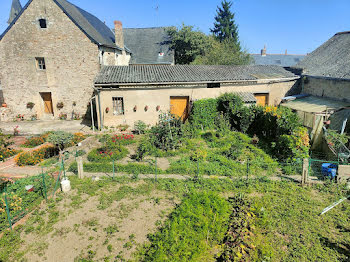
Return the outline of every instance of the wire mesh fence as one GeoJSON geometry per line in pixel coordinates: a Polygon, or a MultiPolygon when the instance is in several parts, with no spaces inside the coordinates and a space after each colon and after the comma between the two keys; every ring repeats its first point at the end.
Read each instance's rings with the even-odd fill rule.
{"type": "Polygon", "coordinates": [[[64,158],[61,158],[59,165],[60,165],[58,175],[55,173],[44,172],[44,170],[38,175],[20,179],[14,182],[10,180],[3,181],[0,185],[0,232],[7,228],[12,228],[12,226],[29,213],[33,211],[44,200],[48,201],[49,198],[53,197],[59,188],[61,179],[66,176],[64,162],[64,158]]]}

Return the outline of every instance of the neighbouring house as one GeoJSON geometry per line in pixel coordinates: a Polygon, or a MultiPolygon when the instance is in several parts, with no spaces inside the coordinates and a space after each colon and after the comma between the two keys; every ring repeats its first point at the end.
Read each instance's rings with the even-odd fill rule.
{"type": "Polygon", "coordinates": [[[302,92],[316,96],[323,97],[350,102],[350,31],[348,32],[341,32],[336,34],[326,42],[311,53],[302,61],[295,66],[296,69],[302,70],[301,75],[303,76],[302,83],[303,88],[302,92]]]}
{"type": "Polygon", "coordinates": [[[126,28],[123,30],[124,34],[125,45],[132,50],[132,54],[130,62],[131,65],[150,64],[175,65],[174,51],[171,47],[171,39],[168,33],[168,27],[153,27],[151,28],[126,28]]]}
{"type": "Polygon", "coordinates": [[[190,111],[191,103],[196,100],[206,98],[214,98],[224,93],[232,92],[242,96],[243,100],[249,103],[257,101],[259,105],[278,105],[283,97],[294,92],[297,85],[298,76],[278,66],[215,66],[193,65],[175,65],[171,66],[155,65],[132,65],[127,67],[119,66],[103,66],[95,81],[95,87],[97,94],[97,106],[99,127],[108,126],[117,126],[121,124],[132,126],[137,120],[141,120],[148,124],[156,124],[160,112],[170,112],[185,119],[190,111]]]}
{"type": "Polygon", "coordinates": [[[80,116],[85,114],[94,90],[94,79],[102,66],[111,65],[128,65],[131,51],[124,45],[122,23],[115,21],[115,34],[102,22],[98,18],[65,0],[31,0],[22,8],[18,0],[13,0],[8,27],[0,37],[0,85],[7,108],[2,108],[1,120],[12,120],[15,115],[19,114],[24,115],[27,120],[34,114],[40,119],[46,118],[51,119],[67,114],[69,119],[79,114],[80,116]]]}
{"type": "Polygon", "coordinates": [[[267,50],[265,45],[263,49],[262,49],[260,54],[251,54],[252,60],[252,64],[259,65],[276,65],[284,67],[290,67],[294,66],[301,61],[307,56],[305,55],[288,54],[287,49],[284,54],[269,54],[268,55],[267,50]]]}

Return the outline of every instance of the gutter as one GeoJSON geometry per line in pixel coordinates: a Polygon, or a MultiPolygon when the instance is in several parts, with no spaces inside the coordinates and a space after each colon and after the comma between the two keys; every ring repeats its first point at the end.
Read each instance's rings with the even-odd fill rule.
{"type": "Polygon", "coordinates": [[[170,85],[200,85],[213,83],[230,84],[250,83],[267,84],[283,82],[287,82],[300,79],[300,75],[296,77],[286,78],[280,79],[282,78],[270,79],[266,79],[244,80],[238,80],[234,81],[230,80],[222,81],[212,81],[190,82],[168,82],[140,83],[95,83],[95,88],[100,89],[104,87],[110,87],[129,86],[149,86],[170,85]]]}

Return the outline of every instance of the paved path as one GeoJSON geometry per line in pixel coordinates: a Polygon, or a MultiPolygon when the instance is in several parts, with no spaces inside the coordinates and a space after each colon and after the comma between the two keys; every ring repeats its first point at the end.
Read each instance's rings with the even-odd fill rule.
{"type": "Polygon", "coordinates": [[[90,127],[83,124],[81,120],[61,121],[63,120],[50,120],[44,121],[39,120],[35,121],[31,121],[9,122],[0,122],[0,129],[6,134],[13,134],[14,128],[18,125],[19,135],[38,135],[48,131],[56,131],[79,132],[87,132],[87,133],[91,132],[90,127]]]}

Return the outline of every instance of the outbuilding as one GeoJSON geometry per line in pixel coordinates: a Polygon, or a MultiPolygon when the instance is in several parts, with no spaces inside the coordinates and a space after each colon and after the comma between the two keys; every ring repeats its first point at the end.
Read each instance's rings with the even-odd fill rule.
{"type": "Polygon", "coordinates": [[[283,97],[296,92],[299,77],[279,66],[259,66],[255,65],[245,66],[220,66],[198,65],[174,65],[170,66],[158,65],[133,65],[129,66],[104,66],[95,80],[96,103],[98,122],[98,127],[109,126],[128,125],[132,127],[136,121],[141,120],[148,124],[152,125],[156,123],[161,112],[171,112],[185,120],[189,114],[192,102],[200,99],[217,97],[225,93],[236,93],[241,96],[246,103],[256,103],[262,105],[278,105],[283,97]]]}

